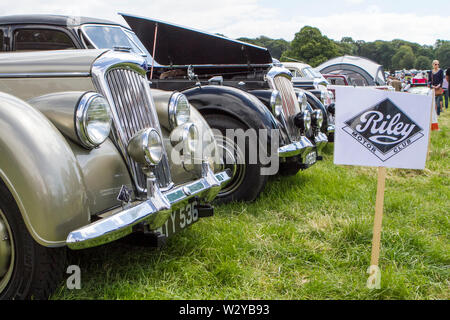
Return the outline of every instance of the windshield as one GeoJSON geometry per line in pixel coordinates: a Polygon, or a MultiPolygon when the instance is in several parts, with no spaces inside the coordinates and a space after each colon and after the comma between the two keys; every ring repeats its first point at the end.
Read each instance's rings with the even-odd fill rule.
{"type": "Polygon", "coordinates": [[[376,81],[377,85],[384,85],[386,84],[385,80],[384,73],[380,68],[377,73],[376,81]]]}
{"type": "Polygon", "coordinates": [[[304,68],[303,71],[308,77],[315,78],[322,78],[322,74],[318,72],[312,68],[310,67],[306,67],[308,68],[304,68]]]}
{"type": "Polygon", "coordinates": [[[121,27],[117,26],[102,26],[98,25],[96,26],[87,25],[82,27],[83,32],[96,48],[101,49],[124,49],[140,55],[146,57],[147,61],[151,60],[151,56],[134,33],[121,27]]]}

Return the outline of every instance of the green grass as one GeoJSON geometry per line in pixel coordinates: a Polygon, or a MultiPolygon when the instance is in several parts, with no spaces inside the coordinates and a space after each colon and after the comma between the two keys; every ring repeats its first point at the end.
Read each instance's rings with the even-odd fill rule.
{"type": "Polygon", "coordinates": [[[441,131],[432,133],[430,158],[425,171],[388,169],[380,262],[382,273],[382,290],[366,290],[367,271],[370,261],[372,231],[376,186],[376,169],[370,168],[337,166],[333,164],[332,145],[327,146],[325,160],[294,177],[272,179],[261,197],[255,203],[218,206],[214,217],[206,219],[170,239],[166,248],[158,250],[128,245],[120,242],[71,254],[71,263],[80,265],[82,272],[82,289],[70,291],[61,286],[53,299],[450,299],[450,248],[449,197],[450,193],[449,146],[450,111],[445,111],[440,118],[441,131]]]}

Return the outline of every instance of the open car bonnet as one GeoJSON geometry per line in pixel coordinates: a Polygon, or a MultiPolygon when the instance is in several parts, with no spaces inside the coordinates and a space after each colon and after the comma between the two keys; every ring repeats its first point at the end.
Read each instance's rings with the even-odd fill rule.
{"type": "Polygon", "coordinates": [[[129,15],[120,13],[125,20],[138,37],[149,52],[153,52],[155,33],[157,27],[155,56],[154,58],[157,63],[164,65],[268,65],[272,63],[272,57],[267,49],[231,39],[183,27],[153,19],[129,15]]]}

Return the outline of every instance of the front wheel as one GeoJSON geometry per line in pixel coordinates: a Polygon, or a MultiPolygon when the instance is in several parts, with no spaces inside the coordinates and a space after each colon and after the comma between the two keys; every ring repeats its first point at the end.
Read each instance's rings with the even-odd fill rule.
{"type": "Polygon", "coordinates": [[[63,270],[66,259],[66,253],[65,248],[47,248],[42,246],[35,242],[28,232],[18,208],[13,198],[0,180],[0,300],[23,299],[47,299],[56,288],[63,276],[63,270]]]}
{"type": "Polygon", "coordinates": [[[245,132],[248,128],[241,122],[229,116],[223,115],[210,114],[205,116],[205,118],[211,128],[216,130],[215,138],[223,161],[222,165],[224,169],[229,169],[232,174],[232,178],[227,184],[223,186],[217,197],[218,201],[223,203],[235,201],[254,201],[259,195],[264,188],[269,176],[260,174],[263,167],[258,160],[256,164],[249,164],[250,142],[246,138],[245,146],[241,146],[237,143],[226,136],[226,129],[238,130],[240,129],[245,132]]]}

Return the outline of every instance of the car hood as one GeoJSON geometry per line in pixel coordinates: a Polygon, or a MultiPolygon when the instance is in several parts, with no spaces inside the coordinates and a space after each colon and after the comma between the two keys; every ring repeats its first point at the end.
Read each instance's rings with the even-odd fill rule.
{"type": "Polygon", "coordinates": [[[90,73],[93,62],[107,50],[59,50],[55,51],[16,52],[8,53],[0,53],[0,75],[16,74],[20,74],[24,76],[31,73],[36,74],[79,74],[83,73],[86,74],[90,73]]]}
{"type": "Polygon", "coordinates": [[[163,65],[267,65],[272,64],[272,57],[267,49],[246,43],[212,34],[192,29],[153,19],[124,14],[120,13],[150,53],[152,53],[154,44],[156,26],[158,26],[157,32],[156,47],[154,60],[163,65]]]}

